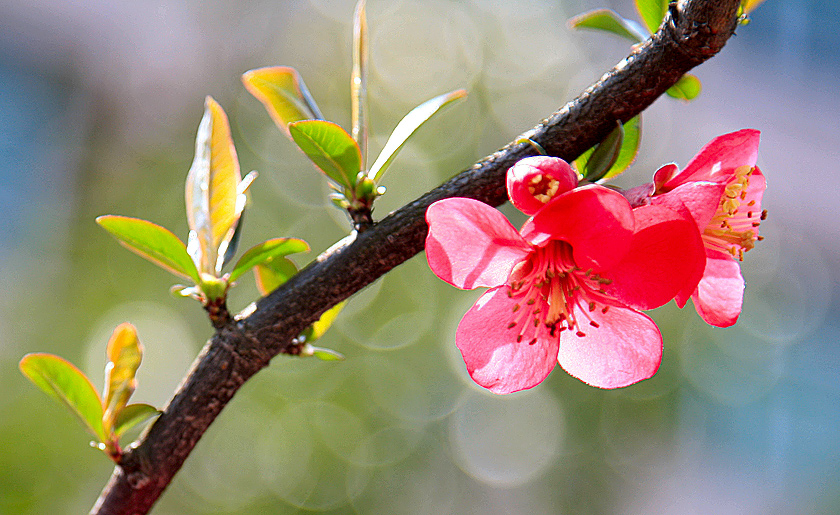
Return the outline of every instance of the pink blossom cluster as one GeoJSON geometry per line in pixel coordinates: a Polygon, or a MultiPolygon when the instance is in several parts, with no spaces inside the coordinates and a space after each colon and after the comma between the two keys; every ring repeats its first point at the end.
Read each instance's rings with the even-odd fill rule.
{"type": "Polygon", "coordinates": [[[734,324],[740,314],[744,288],[739,262],[757,240],[765,181],[756,164],[759,131],[743,130],[713,139],[682,171],[671,163],[655,172],[653,182],[624,192],[598,185],[580,183],[576,172],[562,159],[543,156],[522,159],[507,172],[507,189],[512,204],[530,217],[518,231],[500,212],[477,200],[451,197],[432,204],[425,214],[429,227],[425,250],[431,270],[445,281],[461,289],[489,288],[463,317],[456,332],[456,343],[474,382],[496,393],[508,393],[533,387],[543,381],[558,362],[569,374],[601,389],[623,387],[653,376],[661,363],[663,344],[661,333],[653,320],[641,311],[661,306],[674,299],[681,308],[691,298],[699,315],[708,323],[722,328],[734,324]]]}

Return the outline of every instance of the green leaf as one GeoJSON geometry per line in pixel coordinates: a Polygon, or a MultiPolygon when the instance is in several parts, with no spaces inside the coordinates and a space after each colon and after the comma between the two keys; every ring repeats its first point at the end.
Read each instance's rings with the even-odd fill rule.
{"type": "Polygon", "coordinates": [[[229,282],[233,282],[246,272],[256,266],[274,258],[291,254],[308,251],[310,247],[305,241],[294,238],[274,238],[266,241],[248,250],[239,260],[230,274],[229,282]]]}
{"type": "Polygon", "coordinates": [[[164,228],[146,220],[114,215],[103,215],[96,219],[97,223],[116,238],[124,246],[130,250],[178,276],[199,282],[199,275],[195,264],[190,257],[184,244],[172,233],[164,228]]]}
{"type": "Polygon", "coordinates": [[[634,43],[638,43],[644,41],[647,37],[636,23],[622,17],[615,12],[609,9],[597,9],[579,15],[569,20],[568,24],[571,29],[586,28],[609,32],[628,39],[634,43]]]}
{"type": "Polygon", "coordinates": [[[121,437],[126,431],[147,420],[162,413],[154,407],[147,404],[136,403],[127,405],[119,414],[115,421],[114,428],[114,432],[117,438],[121,437]]]}
{"type": "Polygon", "coordinates": [[[19,365],[20,369],[25,376],[44,392],[70,409],[79,419],[90,433],[103,442],[107,440],[102,421],[104,411],[100,397],[86,375],[69,362],[55,355],[43,353],[36,353],[24,356],[19,365]]]}
{"type": "Polygon", "coordinates": [[[203,274],[218,275],[223,264],[218,253],[222,244],[226,248],[235,231],[241,211],[237,209],[241,179],[239,163],[231,135],[228,119],[224,111],[217,102],[208,96],[205,100],[205,111],[197,131],[195,156],[186,180],[185,195],[188,223],[191,234],[189,252],[203,274]]]}
{"type": "Polygon", "coordinates": [[[635,0],[636,7],[645,27],[652,33],[657,31],[668,9],[669,0],[635,0]]]}
{"type": "Polygon", "coordinates": [[[266,67],[248,71],[242,76],[242,80],[247,90],[263,104],[277,126],[291,138],[287,124],[301,120],[324,119],[297,71],[290,67],[266,67]]]}
{"type": "Polygon", "coordinates": [[[614,177],[625,171],[634,162],[639,150],[641,135],[641,114],[633,118],[623,125],[624,134],[619,153],[615,162],[601,179],[606,179],[614,177]]]}
{"type": "Polygon", "coordinates": [[[360,148],[349,134],[342,128],[334,123],[321,120],[305,120],[289,124],[289,130],[293,139],[301,149],[313,162],[316,166],[335,182],[351,190],[361,169],[361,155],[360,148]]]}
{"type": "Polygon", "coordinates": [[[103,425],[106,434],[110,434],[116,424],[116,420],[127,404],[136,387],[136,372],[142,360],[142,347],[138,339],[135,327],[129,323],[123,323],[116,328],[108,342],[106,349],[107,363],[105,369],[105,381],[103,425]]]}
{"type": "Polygon", "coordinates": [[[294,262],[284,257],[276,257],[256,266],[254,270],[257,289],[263,297],[281,285],[298,272],[298,269],[294,262]]]}
{"type": "Polygon", "coordinates": [[[383,149],[368,172],[368,176],[374,183],[378,183],[382,176],[407,140],[420,126],[447,105],[466,96],[467,92],[462,89],[444,94],[431,99],[416,107],[401,120],[391,134],[383,149]]]}
{"type": "Polygon", "coordinates": [[[353,138],[359,146],[361,155],[361,165],[360,169],[364,169],[367,162],[368,141],[368,134],[367,117],[368,113],[367,88],[368,34],[365,7],[365,0],[359,0],[355,9],[353,35],[354,39],[353,50],[353,65],[351,77],[351,108],[352,126],[351,133],[353,138]]]}
{"type": "Polygon", "coordinates": [[[624,137],[624,131],[621,123],[617,122],[616,128],[600,143],[594,147],[594,149],[587,159],[581,170],[585,179],[594,182],[601,179],[611,168],[616,162],[620,153],[624,137]]]}
{"type": "Polygon", "coordinates": [[[686,73],[679,79],[677,83],[666,91],[668,95],[674,98],[687,101],[693,100],[695,98],[700,94],[702,87],[700,80],[694,75],[686,73]]]}

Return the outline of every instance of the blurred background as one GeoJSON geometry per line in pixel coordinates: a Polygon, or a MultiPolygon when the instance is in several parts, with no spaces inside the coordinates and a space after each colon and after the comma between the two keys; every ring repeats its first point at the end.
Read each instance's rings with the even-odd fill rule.
{"type": "MultiPolygon", "coordinates": [[[[658,166],[673,161],[683,165],[712,137],[749,126],[763,131],[759,165],[767,176],[765,241],[747,255],[745,308],[735,328],[715,329],[704,325],[691,307],[668,305],[652,313],[665,337],[664,363],[655,378],[624,389],[606,392],[589,387],[557,368],[540,387],[509,396],[491,396],[471,383],[453,340],[457,322],[480,293],[456,291],[432,275],[421,254],[355,296],[320,344],[347,355],[342,363],[280,357],[246,384],[211,427],[152,512],[157,515],[290,513],[437,514],[819,514],[840,512],[840,347],[838,341],[840,239],[838,158],[840,105],[836,90],[840,49],[836,29],[838,3],[768,0],[717,57],[695,70],[705,89],[694,103],[662,98],[645,113],[641,157],[617,183],[628,187],[648,180],[658,166]]],[[[346,216],[326,202],[327,182],[274,126],[260,104],[245,92],[238,77],[249,68],[284,64],[298,68],[326,117],[348,128],[352,0],[198,1],[0,0],[0,291],[0,514],[87,513],[113,469],[108,458],[91,448],[80,424],[21,376],[16,365],[25,352],[47,351],[68,358],[102,385],[105,342],[118,322],[133,321],[147,350],[134,399],[163,407],[212,330],[198,304],[167,294],[174,277],[123,249],[94,223],[94,216],[109,213],[143,217],[186,237],[183,191],[205,95],[213,95],[228,112],[243,172],[258,169],[241,249],[274,236],[304,237],[313,247],[301,266],[349,232],[346,216]]],[[[495,150],[571,99],[629,52],[628,44],[607,34],[569,31],[565,20],[585,10],[610,6],[626,17],[639,19],[628,1],[370,0],[372,152],[377,152],[398,120],[416,104],[451,89],[466,87],[471,96],[426,125],[405,148],[383,181],[389,191],[376,205],[379,218],[495,150]]],[[[230,308],[239,311],[258,296],[250,276],[231,291],[230,308]]]]}

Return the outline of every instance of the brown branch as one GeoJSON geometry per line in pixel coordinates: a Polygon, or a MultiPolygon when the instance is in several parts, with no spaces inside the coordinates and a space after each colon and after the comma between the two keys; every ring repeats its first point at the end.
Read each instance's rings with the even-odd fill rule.
{"type": "MultiPolygon", "coordinates": [[[[128,449],[90,514],[101,515],[146,514],[175,475],[199,439],[242,384],[262,368],[278,353],[297,354],[300,350],[294,339],[326,310],[356,292],[422,250],[427,229],[424,217],[426,208],[436,200],[454,196],[471,197],[495,206],[507,201],[504,178],[506,170],[519,159],[535,153],[529,144],[512,143],[435,189],[397,211],[331,252],[325,253],[280,288],[258,302],[255,309],[241,313],[234,322],[222,326],[204,348],[164,412],[134,446],[128,449]]],[[[738,0],[687,0],[678,8],[673,5],[660,30],[585,92],[524,135],[539,143],[549,154],[571,160],[601,140],[614,128],[617,119],[625,122],[642,111],[689,70],[716,54],[735,30],[738,0]]]]}

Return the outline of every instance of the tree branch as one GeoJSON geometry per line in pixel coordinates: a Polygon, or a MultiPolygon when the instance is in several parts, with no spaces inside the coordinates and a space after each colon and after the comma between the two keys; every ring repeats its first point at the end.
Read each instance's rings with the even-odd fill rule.
{"type": "MultiPolygon", "coordinates": [[[[511,143],[427,194],[401,208],[356,237],[322,255],[284,285],[217,330],[195,361],[191,370],[160,417],[126,453],[90,513],[98,515],[147,514],[208,427],[241,386],[279,353],[297,354],[300,348],[293,340],[325,311],[423,250],[426,231],[425,209],[436,200],[456,196],[473,198],[496,207],[506,201],[505,172],[518,160],[535,153],[527,143],[511,143]]],[[[735,31],[738,0],[688,0],[672,7],[659,31],[586,91],[524,135],[540,144],[550,154],[570,161],[601,140],[614,128],[616,120],[625,122],[642,111],[688,71],[716,54],[735,31]]]]}

